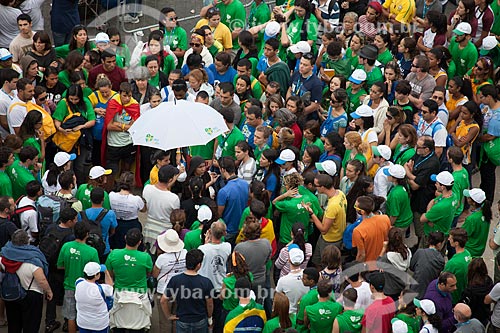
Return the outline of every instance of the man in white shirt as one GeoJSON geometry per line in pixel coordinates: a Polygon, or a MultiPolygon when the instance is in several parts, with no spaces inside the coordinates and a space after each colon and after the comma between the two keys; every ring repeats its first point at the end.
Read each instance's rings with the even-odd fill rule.
{"type": "Polygon", "coordinates": [[[443,150],[446,146],[446,141],[448,133],[445,126],[441,121],[437,115],[439,107],[437,103],[433,100],[430,99],[423,102],[421,109],[421,118],[417,126],[417,136],[420,137],[424,135],[427,135],[432,137],[435,143],[435,153],[439,158],[443,152],[443,150]]]}
{"type": "Polygon", "coordinates": [[[18,204],[18,209],[26,207],[25,211],[19,214],[21,223],[21,228],[27,232],[30,239],[30,243],[33,244],[38,237],[38,216],[36,208],[36,201],[43,193],[41,185],[38,181],[30,181],[26,186],[26,196],[22,197],[18,204]]]}
{"type": "Polygon", "coordinates": [[[309,291],[309,288],[303,285],[302,280],[303,269],[299,268],[304,260],[304,253],[297,245],[293,244],[288,247],[289,249],[290,273],[280,278],[276,286],[276,291],[284,293],[288,298],[290,303],[289,312],[291,314],[296,314],[299,300],[309,291]]]}
{"type": "Polygon", "coordinates": [[[379,146],[372,146],[373,154],[373,159],[374,163],[378,164],[379,166],[374,178],[374,187],[373,194],[379,196],[386,198],[390,188],[391,184],[387,177],[382,170],[388,168],[394,164],[390,160],[392,152],[389,146],[383,145],[379,146]]]}
{"type": "Polygon", "coordinates": [[[34,86],[30,80],[26,78],[23,78],[18,80],[16,84],[17,92],[17,97],[12,100],[7,113],[7,117],[9,128],[11,134],[19,134],[19,129],[25,118],[27,113],[26,103],[32,100],[34,95],[34,86]]]}
{"type": "Polygon", "coordinates": [[[16,85],[20,75],[16,70],[9,68],[0,70],[0,83],[2,87],[0,91],[0,134],[3,138],[9,134],[9,128],[7,118],[7,114],[9,107],[11,103],[17,96],[16,85]]]}

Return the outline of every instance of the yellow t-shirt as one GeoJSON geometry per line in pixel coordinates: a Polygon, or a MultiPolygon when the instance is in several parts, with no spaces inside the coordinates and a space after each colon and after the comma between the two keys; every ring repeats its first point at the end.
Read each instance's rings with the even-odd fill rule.
{"type": "Polygon", "coordinates": [[[157,165],[156,165],[151,169],[150,174],[150,178],[149,178],[151,186],[152,185],[154,185],[159,182],[158,177],[158,173],[159,169],[157,165]]]}
{"type": "Polygon", "coordinates": [[[401,23],[407,24],[411,23],[414,16],[416,12],[416,6],[414,0],[389,0],[383,3],[383,7],[390,9],[390,14],[396,15],[395,20],[401,23]]]}
{"type": "MultiPolygon", "coordinates": [[[[457,107],[464,104],[464,103],[468,101],[468,97],[464,96],[463,97],[458,99],[454,99],[452,95],[450,95],[446,103],[446,107],[449,112],[450,113],[456,110],[457,107]]],[[[456,121],[456,119],[450,119],[447,125],[447,129],[448,131],[452,128],[456,121]]]]}
{"type": "MultiPolygon", "coordinates": [[[[221,43],[225,50],[233,48],[232,35],[230,30],[225,24],[221,23],[219,23],[215,29],[211,27],[213,34],[214,39],[219,42],[221,43]]],[[[205,25],[209,25],[207,19],[202,19],[197,22],[195,29],[198,29],[205,25]]]]}
{"type": "Polygon", "coordinates": [[[341,240],[346,226],[346,215],[347,203],[345,195],[342,191],[338,190],[336,195],[330,198],[328,201],[327,207],[325,211],[325,217],[334,220],[330,228],[327,233],[322,235],[323,239],[327,242],[337,242],[341,240]]]}

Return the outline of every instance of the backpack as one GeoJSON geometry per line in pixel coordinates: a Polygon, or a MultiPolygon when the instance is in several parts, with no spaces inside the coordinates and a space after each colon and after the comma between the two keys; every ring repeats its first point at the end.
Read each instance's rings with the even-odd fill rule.
{"type": "Polygon", "coordinates": [[[19,207],[19,202],[26,196],[22,196],[15,202],[16,208],[13,213],[9,216],[10,220],[15,224],[17,228],[21,229],[22,225],[20,215],[25,212],[31,210],[35,210],[36,212],[36,207],[32,205],[22,206],[24,207],[19,207]]]}
{"type": "Polygon", "coordinates": [[[98,216],[93,220],[89,219],[87,215],[85,210],[80,213],[83,222],[87,224],[89,228],[89,235],[87,239],[87,244],[93,247],[97,250],[99,257],[103,256],[106,246],[102,236],[102,231],[101,222],[109,211],[106,209],[102,209],[98,216]]]}
{"type": "Polygon", "coordinates": [[[63,198],[56,195],[43,195],[37,199],[38,224],[38,228],[40,237],[44,236],[48,226],[57,223],[59,220],[60,213],[65,207],[70,207],[72,203],[68,200],[63,198]]]}
{"type": "Polygon", "coordinates": [[[63,244],[63,240],[69,235],[73,234],[73,230],[70,228],[60,230],[57,226],[48,232],[43,236],[42,237],[39,243],[39,247],[40,251],[44,254],[50,266],[54,267],[56,265],[59,254],[63,244]]]}
{"type": "MultiPolygon", "coordinates": [[[[15,301],[22,300],[27,296],[27,291],[22,286],[19,278],[16,272],[11,273],[6,271],[3,276],[2,281],[0,285],[1,289],[0,294],[0,298],[5,301],[15,301]]],[[[28,287],[28,291],[30,289],[34,279],[33,277],[28,287]]]]}

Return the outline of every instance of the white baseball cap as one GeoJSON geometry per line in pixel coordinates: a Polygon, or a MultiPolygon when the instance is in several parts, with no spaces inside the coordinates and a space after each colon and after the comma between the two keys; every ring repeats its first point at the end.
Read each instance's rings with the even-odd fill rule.
{"type": "Polygon", "coordinates": [[[290,52],[291,52],[295,54],[300,52],[301,53],[307,53],[311,52],[311,47],[308,42],[304,41],[299,41],[299,42],[289,47],[290,52]]]}
{"type": "Polygon", "coordinates": [[[480,49],[480,55],[486,55],[488,54],[490,50],[494,49],[498,44],[497,40],[495,36],[488,36],[483,39],[481,48],[480,49]]]}
{"type": "Polygon", "coordinates": [[[197,215],[198,221],[202,222],[204,221],[208,221],[212,219],[212,210],[206,205],[201,205],[198,210],[197,215]]]}
{"type": "Polygon", "coordinates": [[[279,23],[275,21],[270,21],[266,26],[264,33],[264,40],[268,40],[269,39],[277,36],[280,31],[281,28],[279,23]]]}
{"type": "Polygon", "coordinates": [[[97,273],[104,272],[106,267],[95,262],[88,262],[84,267],[83,272],[88,276],[93,276],[97,274],[97,273]]]}
{"type": "Polygon", "coordinates": [[[427,315],[431,315],[436,313],[435,305],[433,301],[427,299],[419,300],[416,298],[414,298],[413,302],[415,306],[423,310],[427,315]]]}
{"type": "Polygon", "coordinates": [[[60,167],[66,164],[67,162],[75,160],[77,156],[73,153],[74,154],[69,154],[65,152],[59,152],[55,155],[54,159],[54,163],[58,166],[56,167],[60,167]]]}
{"type": "Polygon", "coordinates": [[[395,333],[408,333],[408,328],[407,324],[403,321],[397,318],[393,318],[391,321],[392,327],[392,332],[395,333]]]}
{"type": "Polygon", "coordinates": [[[454,181],[454,179],[451,173],[447,171],[443,171],[438,174],[432,174],[430,178],[431,178],[432,181],[436,182],[436,181],[443,185],[448,186],[449,186],[453,185],[454,181]]]}
{"type": "Polygon", "coordinates": [[[470,35],[472,31],[471,25],[469,23],[465,22],[462,22],[457,25],[457,26],[453,31],[456,35],[461,36],[465,34],[469,34],[470,35]]]}
{"type": "Polygon", "coordinates": [[[296,245],[294,246],[290,246],[289,249],[289,256],[290,262],[294,265],[300,265],[303,263],[304,259],[304,252],[296,245]]]}
{"type": "Polygon", "coordinates": [[[108,34],[104,33],[105,32],[101,32],[97,34],[95,38],[95,43],[108,43],[110,42],[110,38],[109,38],[108,34]]]}
{"type": "Polygon", "coordinates": [[[355,119],[357,119],[363,117],[369,117],[374,115],[374,111],[373,110],[370,106],[366,105],[363,104],[357,108],[355,112],[351,113],[351,117],[355,119]]]}
{"type": "Polygon", "coordinates": [[[0,61],[5,61],[11,58],[12,58],[12,54],[10,53],[8,49],[4,48],[0,48],[0,61]]]}
{"type": "Polygon", "coordinates": [[[315,163],[316,168],[317,170],[326,172],[329,175],[333,177],[336,175],[337,171],[337,167],[335,162],[331,160],[326,160],[326,161],[315,163]]]}
{"type": "Polygon", "coordinates": [[[275,162],[280,165],[282,165],[286,163],[287,162],[291,162],[296,160],[296,156],[294,152],[290,149],[284,149],[280,154],[278,158],[275,162]]]}
{"type": "Polygon", "coordinates": [[[391,148],[386,145],[382,145],[378,146],[372,146],[372,149],[374,156],[378,156],[383,157],[386,161],[389,160],[390,160],[392,153],[391,148]]]}
{"type": "Polygon", "coordinates": [[[355,70],[354,70],[348,80],[356,84],[360,84],[365,81],[366,81],[367,77],[367,76],[366,72],[362,69],[357,69],[355,70]]]}
{"type": "Polygon", "coordinates": [[[95,166],[90,169],[89,176],[90,179],[96,179],[104,175],[108,175],[112,173],[112,170],[110,169],[105,169],[101,166],[95,166]]]}
{"type": "Polygon", "coordinates": [[[386,168],[383,169],[384,174],[387,176],[391,176],[395,178],[402,179],[406,176],[406,172],[403,166],[399,165],[395,164],[397,165],[391,165],[390,167],[386,168]]]}
{"type": "Polygon", "coordinates": [[[466,197],[470,197],[473,201],[479,204],[481,204],[486,200],[486,196],[484,191],[482,189],[476,188],[475,188],[468,190],[469,189],[465,189],[462,194],[466,197]]]}

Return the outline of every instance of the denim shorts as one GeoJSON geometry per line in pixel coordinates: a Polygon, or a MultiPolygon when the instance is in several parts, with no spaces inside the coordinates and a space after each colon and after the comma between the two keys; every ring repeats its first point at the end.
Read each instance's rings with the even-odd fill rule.
{"type": "Polygon", "coordinates": [[[62,310],[62,314],[66,319],[71,320],[76,320],[76,317],[77,313],[76,308],[75,291],[73,290],[65,290],[63,304],[62,310]]]}
{"type": "Polygon", "coordinates": [[[208,320],[205,318],[197,322],[186,322],[176,321],[176,332],[179,333],[208,333],[208,320]]]}

